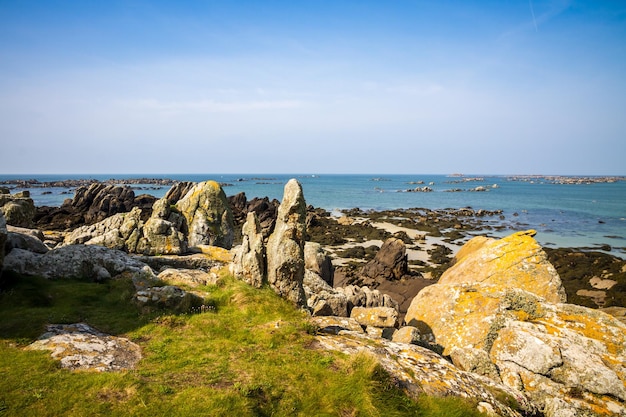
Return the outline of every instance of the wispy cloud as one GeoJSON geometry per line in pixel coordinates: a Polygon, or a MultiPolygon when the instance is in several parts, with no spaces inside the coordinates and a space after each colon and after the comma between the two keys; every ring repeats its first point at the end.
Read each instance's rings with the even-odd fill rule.
{"type": "Polygon", "coordinates": [[[275,100],[247,101],[229,102],[209,100],[185,101],[165,101],[153,99],[139,99],[135,100],[128,100],[121,102],[125,107],[137,110],[142,110],[166,112],[171,113],[194,112],[219,113],[234,113],[261,110],[280,110],[300,108],[305,105],[302,101],[294,100],[275,100]]]}

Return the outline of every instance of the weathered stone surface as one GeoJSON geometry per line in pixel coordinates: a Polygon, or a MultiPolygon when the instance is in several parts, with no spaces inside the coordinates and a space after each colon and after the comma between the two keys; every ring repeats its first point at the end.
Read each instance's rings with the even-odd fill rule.
{"type": "Polygon", "coordinates": [[[33,201],[30,197],[29,193],[26,191],[14,195],[6,194],[0,194],[0,209],[4,214],[6,224],[27,228],[32,226],[36,210],[33,201]]]}
{"type": "Polygon", "coordinates": [[[157,275],[157,279],[170,285],[185,285],[190,287],[194,287],[217,284],[219,277],[215,272],[206,272],[202,270],[194,269],[177,269],[169,268],[162,271],[157,275]]]}
{"type": "Polygon", "coordinates": [[[5,250],[8,252],[15,248],[22,249],[37,253],[46,253],[49,249],[41,240],[37,238],[30,234],[26,234],[14,232],[9,232],[7,240],[5,246],[5,250]]]}
{"type": "Polygon", "coordinates": [[[138,271],[147,265],[122,252],[98,246],[71,245],[55,249],[43,254],[39,254],[21,249],[14,249],[5,257],[4,270],[9,270],[21,274],[41,276],[50,279],[72,279],[96,281],[105,280],[126,271],[138,271]]]}
{"type": "Polygon", "coordinates": [[[211,271],[215,269],[219,269],[230,261],[230,254],[225,249],[221,248],[213,247],[215,253],[196,253],[188,255],[171,255],[145,256],[137,257],[142,261],[156,271],[160,271],[168,268],[183,269],[201,269],[205,271],[211,271]]]}
{"type": "Polygon", "coordinates": [[[200,309],[203,304],[203,299],[195,294],[185,291],[176,286],[167,285],[167,286],[148,287],[137,290],[133,300],[143,308],[148,308],[165,309],[180,313],[190,312],[195,308],[200,309]]]}
{"type": "Polygon", "coordinates": [[[303,281],[303,286],[307,300],[307,304],[313,316],[333,316],[348,317],[347,300],[345,294],[329,286],[319,275],[312,271],[307,269],[303,281]]]}
{"type": "Polygon", "coordinates": [[[176,207],[186,220],[186,229],[182,231],[186,233],[188,246],[205,245],[219,246],[228,249],[232,247],[234,234],[232,213],[226,196],[220,185],[214,181],[206,181],[197,184],[187,192],[185,196],[176,203],[176,207]]]}
{"type": "Polygon", "coordinates": [[[362,268],[361,274],[375,280],[398,280],[408,273],[408,264],[406,252],[406,246],[402,240],[395,238],[389,238],[383,244],[373,259],[362,268]]]}
{"type": "Polygon", "coordinates": [[[180,231],[183,226],[184,219],[182,215],[172,210],[169,202],[166,198],[162,198],[154,203],[151,216],[141,228],[141,237],[138,241],[136,248],[133,252],[141,253],[145,255],[156,255],[160,254],[177,255],[187,252],[187,244],[184,234],[180,231]]]}
{"type": "Polygon", "coordinates": [[[246,220],[248,213],[253,212],[255,213],[259,222],[264,239],[267,239],[274,229],[279,205],[279,201],[275,200],[270,201],[268,197],[262,198],[256,197],[247,202],[246,194],[242,192],[228,198],[230,204],[233,212],[233,219],[236,224],[243,224],[246,220]]]}
{"type": "Polygon", "coordinates": [[[266,280],[266,259],[264,242],[257,216],[254,212],[247,213],[247,220],[244,224],[242,230],[242,244],[234,249],[233,263],[231,265],[231,273],[240,279],[255,287],[260,288],[266,280]]]}
{"type": "Polygon", "coordinates": [[[174,204],[184,197],[196,184],[196,183],[188,181],[184,181],[173,185],[167,192],[164,197],[168,201],[172,204],[174,204]]]}
{"type": "Polygon", "coordinates": [[[354,319],[362,325],[382,328],[393,327],[398,327],[398,313],[395,309],[387,307],[354,307],[351,312],[350,317],[354,319]]]}
{"type": "Polygon", "coordinates": [[[332,287],[333,285],[333,268],[331,258],[322,247],[319,243],[311,242],[305,242],[304,251],[305,269],[312,271],[318,275],[327,283],[332,287]]]}
{"type": "Polygon", "coordinates": [[[338,287],[334,290],[344,293],[347,299],[348,314],[350,313],[354,307],[389,307],[398,310],[398,303],[388,295],[384,294],[377,290],[373,290],[366,286],[359,287],[352,285],[344,287],[338,287]]]}
{"type": "Polygon", "coordinates": [[[6,226],[6,222],[2,210],[0,210],[0,276],[2,273],[3,268],[5,253],[5,243],[8,237],[7,227],[6,226]]]}
{"type": "Polygon", "coordinates": [[[324,335],[317,336],[316,339],[322,347],[350,354],[364,353],[373,355],[387,372],[391,375],[410,396],[416,398],[424,394],[432,396],[456,396],[466,398],[471,398],[490,405],[497,415],[509,417],[521,417],[520,413],[509,406],[497,400],[495,393],[499,393],[500,397],[508,397],[516,400],[520,409],[531,415],[536,411],[520,392],[481,376],[460,370],[440,356],[430,350],[414,345],[402,343],[396,343],[380,338],[372,338],[365,335],[352,332],[341,331],[338,336],[324,335]]]}
{"type": "Polygon", "coordinates": [[[73,370],[87,370],[105,372],[133,369],[142,357],[140,347],[127,339],[104,334],[84,323],[66,325],[47,325],[47,331],[37,340],[26,348],[30,350],[50,350],[53,358],[60,361],[61,367],[73,370]]]}
{"type": "Polygon", "coordinates": [[[325,316],[321,316],[317,317],[312,317],[310,320],[311,324],[315,325],[321,333],[338,334],[343,331],[347,331],[359,333],[364,333],[364,331],[360,324],[355,320],[347,317],[325,316]]]}
{"type": "Polygon", "coordinates": [[[445,273],[437,284],[425,288],[414,298],[406,317],[407,324],[418,326],[423,336],[429,334],[458,367],[488,376],[513,388],[522,390],[550,417],[565,415],[579,416],[596,415],[626,415],[626,367],[626,326],[615,318],[596,310],[558,302],[562,297],[561,289],[549,268],[542,266],[541,255],[535,251],[528,235],[516,234],[500,241],[488,241],[459,259],[450,276],[445,273]],[[494,247],[506,259],[494,260],[494,247]],[[499,270],[494,264],[499,263],[503,270],[499,270]]]}
{"type": "Polygon", "coordinates": [[[64,245],[83,244],[104,246],[113,249],[117,249],[132,252],[136,250],[137,244],[142,232],[141,210],[138,208],[133,208],[130,212],[116,214],[100,222],[93,224],[79,227],[64,237],[64,245]]]}
{"type": "Polygon", "coordinates": [[[395,332],[392,338],[392,341],[398,343],[417,344],[420,340],[420,333],[418,329],[414,327],[410,326],[403,326],[395,332]]]}
{"type": "Polygon", "coordinates": [[[291,178],[285,186],[283,200],[280,205],[274,231],[269,238],[266,249],[268,282],[277,294],[299,306],[306,306],[306,299],[302,284],[304,277],[304,252],[306,221],[306,205],[301,186],[297,180],[291,178]]]}
{"type": "Polygon", "coordinates": [[[547,259],[547,255],[533,238],[535,231],[531,230],[512,234],[502,239],[486,241],[482,238],[474,238],[480,241],[478,245],[471,240],[467,243],[470,247],[477,246],[473,250],[469,251],[441,276],[439,284],[447,284],[480,283],[484,285],[491,284],[502,287],[510,287],[519,288],[535,294],[549,302],[566,302],[566,296],[557,272],[547,259]]]}

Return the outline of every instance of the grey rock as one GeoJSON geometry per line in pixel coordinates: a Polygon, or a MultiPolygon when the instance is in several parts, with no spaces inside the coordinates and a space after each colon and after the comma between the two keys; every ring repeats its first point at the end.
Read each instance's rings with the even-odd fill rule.
{"type": "Polygon", "coordinates": [[[3,213],[5,218],[6,224],[15,226],[28,228],[32,227],[36,210],[33,200],[30,198],[28,193],[22,192],[14,195],[6,194],[0,194],[0,209],[3,213]]]}
{"type": "Polygon", "coordinates": [[[6,222],[2,210],[0,210],[0,276],[2,273],[3,268],[5,253],[5,243],[8,237],[6,222]]]}
{"type": "Polygon", "coordinates": [[[356,320],[360,324],[364,326],[368,326],[382,328],[398,327],[398,310],[388,307],[354,307],[351,312],[350,317],[356,320]]]}
{"type": "Polygon", "coordinates": [[[269,286],[279,295],[302,307],[306,306],[306,299],[302,284],[304,277],[304,247],[306,230],[306,206],[301,186],[297,180],[291,179],[285,186],[283,199],[279,207],[277,219],[274,231],[268,239],[267,248],[267,274],[269,286]]]}
{"type": "Polygon", "coordinates": [[[306,242],[304,249],[305,269],[312,271],[318,275],[327,283],[332,287],[334,279],[333,278],[334,272],[330,256],[327,254],[319,243],[311,242],[306,242]]]}
{"type": "Polygon", "coordinates": [[[179,269],[169,268],[160,272],[157,276],[159,280],[170,285],[185,285],[191,287],[203,286],[208,285],[213,285],[217,284],[219,277],[215,272],[206,272],[202,270],[194,269],[179,269]]]}
{"type": "Polygon", "coordinates": [[[84,323],[66,325],[53,324],[47,326],[47,331],[38,340],[27,347],[28,350],[50,350],[53,358],[60,361],[61,367],[72,370],[88,370],[102,372],[120,371],[134,368],[141,358],[141,350],[139,346],[127,339],[104,334],[84,323]]]}
{"type": "Polygon", "coordinates": [[[261,227],[255,212],[248,212],[247,219],[242,228],[242,244],[234,249],[234,258],[231,267],[231,272],[238,278],[255,287],[260,288],[266,280],[266,256],[261,227]]]}
{"type": "Polygon", "coordinates": [[[220,185],[214,181],[206,181],[195,185],[181,200],[176,203],[176,207],[186,220],[186,229],[182,232],[186,233],[188,246],[191,247],[199,245],[210,245],[222,247],[228,249],[232,247],[234,236],[234,230],[232,213],[226,196],[220,185]]]}
{"type": "Polygon", "coordinates": [[[5,257],[4,270],[12,271],[20,274],[41,276],[48,279],[71,279],[97,281],[128,271],[133,272],[141,270],[146,265],[123,252],[98,246],[76,245],[71,245],[51,250],[44,254],[39,254],[22,249],[14,249],[5,257]],[[103,268],[108,274],[103,273],[103,268]]]}
{"type": "Polygon", "coordinates": [[[173,211],[168,200],[164,198],[155,202],[153,206],[152,215],[146,222],[142,229],[142,235],[137,244],[135,252],[146,255],[169,254],[178,255],[187,252],[187,244],[184,234],[180,231],[183,221],[183,217],[178,213],[173,211]]]}
{"type": "Polygon", "coordinates": [[[25,234],[13,232],[9,232],[7,240],[5,246],[5,251],[8,252],[16,248],[22,249],[37,253],[44,253],[48,252],[49,248],[38,238],[34,237],[30,234],[25,234]]]}

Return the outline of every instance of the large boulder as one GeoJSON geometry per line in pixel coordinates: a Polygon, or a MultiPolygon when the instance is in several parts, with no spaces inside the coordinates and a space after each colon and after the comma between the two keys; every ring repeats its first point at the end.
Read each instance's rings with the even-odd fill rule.
{"type": "Polygon", "coordinates": [[[244,224],[242,230],[242,244],[234,249],[234,258],[231,267],[231,272],[238,278],[255,287],[260,288],[266,280],[266,269],[265,248],[261,228],[256,215],[253,211],[247,214],[247,220],[244,224]]]}
{"type": "Polygon", "coordinates": [[[48,251],[44,255],[21,249],[14,249],[5,256],[3,269],[26,275],[35,275],[50,279],[72,279],[92,281],[102,281],[127,271],[136,272],[148,267],[143,263],[120,251],[98,246],[76,245],[71,245],[48,251]]]}
{"type": "Polygon", "coordinates": [[[304,249],[305,269],[312,271],[318,275],[327,283],[332,287],[334,279],[333,280],[334,270],[330,256],[329,256],[319,243],[311,242],[306,242],[304,249]]]}
{"type": "Polygon", "coordinates": [[[556,270],[548,260],[546,254],[533,237],[537,233],[533,230],[515,233],[502,239],[489,239],[485,241],[485,237],[475,237],[464,246],[473,250],[461,249],[462,258],[457,256],[455,264],[443,273],[439,281],[440,284],[453,284],[474,283],[491,284],[501,287],[511,287],[523,289],[543,298],[549,302],[566,302],[566,295],[559,276],[556,270]]]}
{"type": "Polygon", "coordinates": [[[130,212],[116,214],[100,222],[90,225],[80,226],[65,236],[64,245],[83,244],[105,246],[114,249],[124,250],[130,252],[134,252],[137,246],[138,240],[141,235],[141,210],[138,208],[133,208],[130,212]]]}
{"type": "Polygon", "coordinates": [[[564,294],[558,275],[547,261],[544,253],[527,231],[498,240],[491,239],[473,243],[461,253],[455,265],[444,273],[437,284],[424,288],[413,300],[405,318],[407,324],[420,328],[421,338],[441,346],[444,355],[450,355],[454,363],[463,369],[484,375],[527,394],[548,416],[626,415],[626,326],[615,318],[599,311],[564,303],[564,294]]]}
{"type": "Polygon", "coordinates": [[[27,228],[32,226],[35,215],[36,209],[33,201],[30,197],[30,193],[27,191],[23,191],[13,195],[7,194],[0,194],[0,209],[4,214],[6,224],[27,228]]]}
{"type": "Polygon", "coordinates": [[[274,231],[268,239],[267,248],[267,271],[268,283],[275,292],[299,306],[306,306],[306,298],[302,284],[305,270],[304,259],[304,249],[306,230],[306,205],[301,185],[297,180],[291,178],[285,186],[283,199],[279,207],[277,219],[274,231]]]}
{"type": "Polygon", "coordinates": [[[397,238],[389,238],[384,242],[374,258],[365,265],[360,274],[375,281],[388,280],[398,280],[408,273],[408,262],[406,252],[406,247],[403,241],[397,238]]]}
{"type": "Polygon", "coordinates": [[[183,232],[186,233],[188,246],[211,245],[231,249],[233,242],[234,234],[232,213],[226,196],[219,183],[212,181],[207,181],[197,184],[190,189],[185,196],[176,203],[176,209],[186,218],[186,226],[183,232]]]}

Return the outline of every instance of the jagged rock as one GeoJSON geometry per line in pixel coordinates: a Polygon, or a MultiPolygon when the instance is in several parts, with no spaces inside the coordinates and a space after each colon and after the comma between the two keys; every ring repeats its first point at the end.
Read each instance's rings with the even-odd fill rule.
{"type": "Polygon", "coordinates": [[[0,276],[2,273],[4,263],[5,251],[5,243],[8,237],[7,227],[6,226],[6,222],[2,210],[0,210],[0,276]]]}
{"type": "Polygon", "coordinates": [[[98,246],[76,245],[71,245],[51,250],[44,254],[39,254],[21,249],[14,249],[4,257],[4,270],[9,270],[20,274],[41,276],[50,279],[71,279],[97,281],[102,281],[126,271],[138,271],[147,265],[120,251],[98,246]]]}
{"type": "Polygon", "coordinates": [[[244,224],[242,230],[242,244],[235,249],[233,262],[231,265],[231,273],[240,279],[255,287],[260,288],[266,280],[266,269],[265,248],[258,218],[254,212],[247,213],[247,220],[244,224]]]}
{"type": "Polygon", "coordinates": [[[306,210],[306,206],[301,186],[297,180],[291,178],[285,186],[283,200],[279,207],[277,219],[274,231],[269,238],[266,249],[268,282],[277,294],[299,306],[306,306],[306,299],[302,284],[304,277],[304,254],[306,210]]]}
{"type": "Polygon", "coordinates": [[[168,201],[172,204],[174,204],[184,197],[196,184],[196,183],[188,181],[184,181],[173,185],[167,192],[164,197],[168,201]]]}
{"type": "Polygon", "coordinates": [[[47,326],[47,331],[38,340],[27,347],[28,350],[50,350],[53,358],[60,361],[61,367],[73,370],[89,370],[103,372],[126,370],[134,368],[142,357],[140,347],[127,339],[104,334],[84,323],[66,325],[53,324],[47,326]]]}
{"type": "Polygon", "coordinates": [[[110,248],[132,252],[136,250],[137,245],[141,232],[142,223],[141,218],[141,210],[138,208],[133,208],[130,212],[116,214],[100,222],[90,225],[81,226],[65,236],[64,245],[84,244],[91,245],[98,245],[110,248]]]}
{"type": "Polygon", "coordinates": [[[398,310],[398,303],[388,295],[384,294],[377,290],[372,290],[366,286],[360,287],[352,285],[344,287],[337,287],[336,290],[344,293],[347,299],[348,307],[348,313],[350,313],[354,307],[390,307],[398,310]]]}
{"type": "Polygon", "coordinates": [[[378,281],[382,279],[387,280],[398,280],[408,273],[408,264],[406,252],[406,246],[402,240],[395,238],[389,238],[383,244],[373,259],[364,266],[361,271],[361,275],[378,281]]]}
{"type": "Polygon", "coordinates": [[[345,294],[329,286],[319,275],[312,271],[307,269],[303,281],[303,286],[307,300],[307,304],[309,307],[313,316],[331,316],[348,317],[347,300],[345,294]]]}
{"type": "Polygon", "coordinates": [[[565,415],[626,415],[626,368],[626,326],[615,318],[599,311],[559,302],[564,298],[560,280],[545,263],[537,244],[529,234],[519,233],[497,241],[489,240],[461,256],[456,264],[442,275],[439,283],[425,288],[414,298],[405,319],[408,324],[418,327],[423,336],[429,334],[458,367],[488,376],[513,388],[522,390],[550,417],[565,415]]]}
{"type": "Polygon", "coordinates": [[[228,198],[230,204],[233,212],[233,216],[235,224],[243,224],[246,220],[248,213],[254,212],[258,219],[264,239],[268,238],[274,229],[278,210],[279,202],[275,200],[270,201],[268,197],[260,198],[256,197],[247,202],[246,194],[242,192],[228,198]]]}
{"type": "Polygon", "coordinates": [[[213,285],[217,284],[219,277],[215,272],[207,272],[195,269],[177,269],[169,268],[162,271],[157,275],[157,279],[170,285],[185,285],[191,287],[203,286],[208,285],[213,285]]]}
{"type": "Polygon", "coordinates": [[[184,219],[182,215],[173,210],[169,202],[166,198],[162,198],[153,204],[152,215],[143,226],[142,231],[142,236],[138,241],[135,252],[147,255],[159,255],[157,254],[178,255],[187,251],[187,244],[184,234],[180,231],[183,227],[184,219]]]}
{"type": "MultiPolygon", "coordinates": [[[[5,246],[5,251],[8,252],[16,248],[22,249],[37,253],[46,253],[49,249],[41,240],[31,234],[22,233],[14,232],[9,232],[7,240],[5,246]]],[[[23,230],[29,230],[28,228],[23,230]]]]}
{"type": "Polygon", "coordinates": [[[351,312],[350,318],[354,319],[360,324],[364,326],[369,326],[383,328],[398,327],[398,311],[389,307],[354,307],[351,312]]]}
{"type": "Polygon", "coordinates": [[[440,356],[430,350],[412,344],[396,343],[380,338],[373,338],[361,333],[351,332],[343,330],[337,336],[325,335],[320,335],[315,338],[323,348],[339,351],[348,354],[366,353],[372,355],[400,386],[407,394],[416,399],[423,395],[446,397],[451,396],[466,398],[471,398],[490,405],[497,415],[508,417],[521,417],[521,414],[514,408],[518,408],[531,416],[536,410],[520,392],[484,377],[460,370],[440,356]],[[498,400],[498,398],[510,398],[516,401],[517,407],[513,407],[498,400]]]}
{"type": "Polygon", "coordinates": [[[4,214],[6,224],[15,226],[28,228],[32,226],[36,211],[34,203],[28,191],[24,191],[13,195],[7,194],[0,194],[0,209],[4,214]]]}
{"type": "Polygon", "coordinates": [[[228,249],[232,247],[234,234],[232,214],[225,194],[220,185],[214,181],[206,181],[196,185],[188,191],[186,195],[176,203],[176,207],[186,219],[186,227],[183,231],[187,236],[187,243],[189,247],[200,245],[209,245],[222,247],[228,249]]]}
{"type": "Polygon", "coordinates": [[[319,316],[310,318],[310,323],[317,327],[320,332],[325,333],[334,334],[336,335],[343,331],[346,331],[358,333],[365,333],[362,327],[356,320],[347,317],[325,316],[319,316]]]}
{"type": "Polygon", "coordinates": [[[305,242],[304,253],[305,269],[312,271],[318,275],[327,283],[332,287],[333,285],[333,268],[330,256],[327,254],[319,243],[311,242],[305,242]]]}

